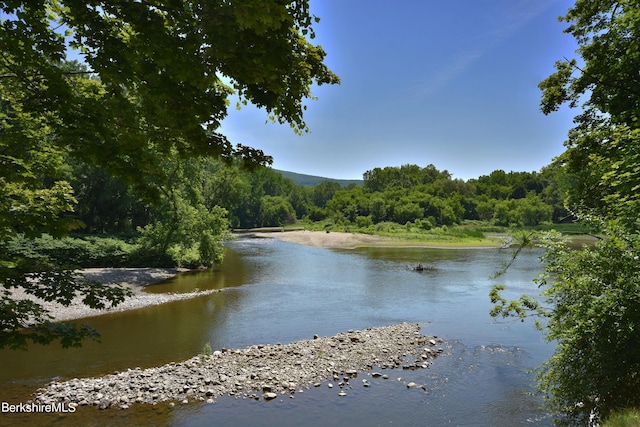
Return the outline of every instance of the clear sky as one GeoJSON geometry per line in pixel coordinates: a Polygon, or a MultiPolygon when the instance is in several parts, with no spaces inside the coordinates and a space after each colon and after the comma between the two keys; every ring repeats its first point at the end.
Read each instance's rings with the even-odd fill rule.
{"type": "Polygon", "coordinates": [[[311,0],[311,12],[320,17],[314,42],[323,46],[327,53],[326,63],[342,80],[341,85],[315,87],[316,101],[309,101],[305,118],[311,132],[299,137],[286,125],[266,123],[267,113],[249,106],[237,112],[233,107],[221,130],[233,142],[262,149],[274,158],[273,168],[307,174],[346,179],[360,179],[365,171],[378,167],[416,164],[422,167],[431,164],[462,179],[476,178],[498,169],[509,171],[538,171],[563,151],[563,144],[576,112],[567,109],[546,117],[539,110],[540,92],[537,85],[552,72],[555,61],[576,56],[572,36],[563,33],[566,23],[557,21],[574,2],[565,0],[357,0],[311,0]]]}

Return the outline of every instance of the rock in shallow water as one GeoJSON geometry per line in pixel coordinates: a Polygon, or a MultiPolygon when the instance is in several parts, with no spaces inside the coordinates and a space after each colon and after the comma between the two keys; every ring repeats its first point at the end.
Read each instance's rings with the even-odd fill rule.
{"type": "MultiPolygon", "coordinates": [[[[433,345],[434,338],[421,335],[419,325],[403,323],[398,325],[347,332],[331,337],[320,337],[284,345],[259,345],[240,350],[224,350],[215,352],[213,357],[197,357],[178,363],[173,362],[157,368],[127,370],[100,378],[77,379],[61,382],[54,382],[38,391],[34,400],[38,403],[66,402],[95,405],[103,409],[114,407],[128,407],[134,403],[209,401],[224,395],[233,395],[246,397],[257,396],[256,391],[263,390],[263,400],[275,399],[279,393],[293,394],[297,390],[313,386],[332,377],[347,382],[357,376],[358,372],[377,366],[383,368],[402,368],[420,369],[428,366],[425,360],[436,357],[439,353],[425,351],[424,345],[433,345]]],[[[375,371],[371,376],[389,378],[375,371]]]]}

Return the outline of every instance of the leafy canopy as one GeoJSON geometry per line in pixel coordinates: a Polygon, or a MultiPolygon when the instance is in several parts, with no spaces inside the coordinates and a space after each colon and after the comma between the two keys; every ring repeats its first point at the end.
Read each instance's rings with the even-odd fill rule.
{"type": "Polygon", "coordinates": [[[583,111],[574,120],[576,124],[565,143],[567,150],[556,160],[578,176],[568,202],[571,208],[608,218],[618,218],[637,231],[638,227],[637,214],[640,208],[638,195],[640,188],[640,125],[638,121],[640,115],[640,2],[636,0],[614,1],[610,0],[597,2],[578,0],[563,19],[571,24],[566,31],[575,37],[582,64],[575,59],[556,62],[556,71],[539,85],[543,93],[541,106],[544,113],[554,112],[564,103],[574,107],[581,105],[583,111]]]}
{"type": "Polygon", "coordinates": [[[495,287],[490,296],[495,305],[492,315],[525,317],[532,314],[546,316],[548,321],[544,328],[547,339],[557,342],[556,352],[543,366],[539,374],[540,388],[547,394],[549,408],[559,415],[557,423],[587,425],[620,409],[640,407],[640,265],[639,227],[640,149],[640,0],[602,1],[578,0],[562,19],[570,24],[567,30],[578,41],[580,61],[567,59],[556,63],[556,71],[539,85],[543,92],[542,111],[549,114],[564,104],[582,108],[565,144],[567,149],[555,162],[555,166],[563,169],[573,178],[566,204],[578,217],[600,228],[604,237],[596,245],[580,250],[568,250],[560,241],[552,240],[546,244],[545,273],[539,280],[545,305],[529,297],[509,302],[500,296],[500,287],[495,287]]]}
{"type": "Polygon", "coordinates": [[[228,97],[235,92],[243,100],[264,108],[275,121],[290,123],[297,131],[306,130],[303,99],[311,97],[311,84],[337,83],[338,79],[323,63],[325,53],[321,47],[312,45],[304,34],[314,35],[307,1],[161,1],[106,1],[42,0],[2,2],[3,21],[0,25],[0,74],[3,90],[16,95],[25,113],[44,118],[56,137],[56,145],[133,182],[139,181],[140,172],[160,174],[157,158],[176,152],[180,155],[204,154],[230,158],[238,155],[252,162],[263,162],[271,160],[259,150],[232,144],[216,130],[227,113],[228,97]],[[83,59],[85,70],[71,69],[64,63],[74,51],[83,59]]]}
{"type": "MultiPolygon", "coordinates": [[[[95,331],[70,325],[49,323],[47,313],[39,303],[27,299],[15,300],[9,289],[21,287],[32,296],[68,304],[76,293],[84,295],[84,302],[93,307],[120,303],[127,294],[125,289],[84,282],[69,272],[71,268],[38,257],[11,258],[7,252],[8,241],[19,236],[36,237],[43,233],[61,236],[75,224],[67,218],[75,205],[73,189],[65,177],[66,159],[73,158],[102,169],[130,184],[146,201],[166,202],[166,188],[172,181],[165,159],[210,156],[229,161],[240,157],[250,165],[270,163],[271,158],[259,150],[232,143],[217,131],[227,111],[231,94],[237,94],[242,101],[265,109],[271,120],[290,124],[297,133],[308,130],[302,116],[313,85],[334,84],[340,81],[324,64],[325,50],[312,44],[314,16],[310,14],[308,1],[253,0],[161,1],[8,0],[0,4],[0,281],[5,288],[0,296],[0,347],[24,348],[28,341],[47,342],[60,337],[64,345],[78,345],[82,337],[93,336],[95,331]]],[[[200,248],[199,256],[217,258],[215,239],[225,212],[208,210],[210,214],[202,224],[191,221],[194,227],[216,229],[196,243],[191,235],[185,245],[200,248]]],[[[182,205],[179,209],[195,218],[204,210],[201,202],[192,209],[182,205]]]]}

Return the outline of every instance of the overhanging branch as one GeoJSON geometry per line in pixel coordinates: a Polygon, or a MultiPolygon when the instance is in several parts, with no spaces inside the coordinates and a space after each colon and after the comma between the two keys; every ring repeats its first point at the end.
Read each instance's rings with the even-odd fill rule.
{"type": "MultiPolygon", "coordinates": [[[[68,76],[74,75],[91,74],[96,74],[96,72],[94,71],[72,71],[68,72],[64,72],[60,74],[68,76]]],[[[19,77],[17,74],[13,73],[11,74],[4,74],[0,75],[0,79],[18,78],[19,77]]],[[[38,74],[35,76],[43,76],[43,74],[38,74]]]]}

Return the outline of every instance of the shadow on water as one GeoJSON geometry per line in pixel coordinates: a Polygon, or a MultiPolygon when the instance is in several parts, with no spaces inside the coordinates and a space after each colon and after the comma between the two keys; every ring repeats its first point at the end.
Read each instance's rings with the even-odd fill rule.
{"type": "MultiPolygon", "coordinates": [[[[30,393],[51,379],[100,375],[129,368],[153,366],[186,359],[198,353],[204,344],[210,343],[212,348],[240,348],[259,343],[286,343],[318,335],[325,336],[352,329],[380,326],[406,321],[422,324],[424,334],[440,336],[450,342],[448,354],[437,359],[429,369],[416,371],[388,370],[390,380],[372,379],[364,371],[344,397],[337,396],[337,388],[330,389],[326,384],[268,402],[225,397],[212,404],[135,406],[126,411],[99,411],[94,408],[82,408],[74,414],[38,414],[0,417],[0,424],[22,422],[31,425],[76,425],[79,419],[88,425],[174,425],[179,426],[218,425],[319,425],[444,425],[549,425],[553,424],[538,407],[541,401],[532,394],[532,375],[527,372],[551,354],[553,346],[544,342],[530,323],[494,323],[488,314],[490,307],[488,292],[494,282],[488,279],[510,254],[503,250],[446,250],[411,248],[371,248],[352,251],[336,251],[289,244],[270,239],[243,239],[229,243],[225,263],[216,269],[180,275],[173,280],[147,288],[148,292],[189,292],[195,289],[221,289],[210,295],[138,310],[101,316],[84,320],[102,333],[102,343],[86,343],[82,348],[63,350],[55,346],[31,348],[28,352],[0,351],[0,401],[24,402],[30,393]],[[406,267],[419,262],[436,267],[434,271],[418,273],[406,267]],[[424,385],[424,389],[406,389],[409,381],[424,385]],[[372,386],[364,389],[359,378],[368,378],[372,386]]],[[[507,274],[498,279],[516,293],[535,291],[532,280],[540,270],[537,251],[526,251],[507,274]]]]}

